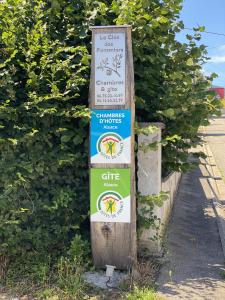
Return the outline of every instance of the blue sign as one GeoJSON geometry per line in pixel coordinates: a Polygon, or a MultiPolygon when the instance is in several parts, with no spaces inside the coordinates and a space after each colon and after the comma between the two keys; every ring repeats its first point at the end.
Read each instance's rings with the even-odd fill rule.
{"type": "Polygon", "coordinates": [[[130,164],[131,160],[131,110],[98,110],[94,109],[91,113],[91,163],[113,163],[111,164],[119,163],[130,164]]]}

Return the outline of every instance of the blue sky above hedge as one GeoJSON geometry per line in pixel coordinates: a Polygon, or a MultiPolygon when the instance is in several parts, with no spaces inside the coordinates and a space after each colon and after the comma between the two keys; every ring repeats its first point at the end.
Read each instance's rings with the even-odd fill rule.
{"type": "MultiPolygon", "coordinates": [[[[181,18],[184,22],[185,27],[191,28],[204,25],[206,27],[205,31],[221,33],[225,34],[225,0],[184,0],[183,11],[182,9],[181,18]]],[[[208,49],[210,60],[207,64],[204,65],[204,73],[209,74],[215,72],[220,76],[214,80],[214,84],[225,87],[225,36],[213,35],[214,34],[203,33],[201,43],[206,45],[208,49]]],[[[191,33],[191,31],[183,30],[181,34],[177,35],[179,40],[184,41],[186,33],[191,33]]]]}

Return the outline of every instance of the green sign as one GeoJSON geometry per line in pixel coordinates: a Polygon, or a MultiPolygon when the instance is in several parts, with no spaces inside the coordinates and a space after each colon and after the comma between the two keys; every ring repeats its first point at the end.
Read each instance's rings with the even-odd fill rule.
{"type": "Polygon", "coordinates": [[[131,177],[130,169],[91,169],[91,222],[121,222],[130,223],[130,175],[131,177]]]}

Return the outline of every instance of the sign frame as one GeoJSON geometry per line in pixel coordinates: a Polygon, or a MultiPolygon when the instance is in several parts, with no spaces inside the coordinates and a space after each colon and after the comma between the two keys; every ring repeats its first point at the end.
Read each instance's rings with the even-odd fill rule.
{"type": "Polygon", "coordinates": [[[94,76],[95,100],[95,105],[105,105],[111,107],[117,104],[120,105],[124,105],[126,96],[125,93],[126,79],[125,68],[126,62],[125,39],[125,32],[109,33],[101,33],[99,32],[95,34],[94,45],[94,57],[95,65],[94,76]]]}
{"type": "Polygon", "coordinates": [[[91,197],[91,206],[90,210],[91,218],[91,222],[115,222],[130,223],[130,173],[130,169],[123,169],[119,168],[113,169],[102,169],[92,168],[90,176],[91,182],[91,189],[90,193],[91,197]]]}
{"type": "Polygon", "coordinates": [[[119,164],[123,163],[130,164],[131,162],[131,114],[130,110],[98,110],[96,109],[91,111],[90,143],[90,157],[91,163],[96,163],[119,164]]]}

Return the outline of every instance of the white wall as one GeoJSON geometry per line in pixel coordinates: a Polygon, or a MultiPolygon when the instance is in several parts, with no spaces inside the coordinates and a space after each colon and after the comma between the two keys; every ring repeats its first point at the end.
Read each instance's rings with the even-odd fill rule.
{"type": "MultiPolygon", "coordinates": [[[[138,137],[138,146],[142,145],[142,143],[150,144],[156,141],[158,142],[157,149],[153,151],[143,152],[140,148],[138,151],[138,169],[137,173],[138,177],[138,190],[142,196],[154,195],[158,195],[161,191],[168,192],[168,200],[165,200],[162,207],[154,206],[154,214],[161,220],[159,230],[157,233],[155,229],[144,229],[139,239],[139,252],[142,253],[160,255],[162,251],[162,236],[165,230],[167,224],[169,220],[175,197],[181,176],[181,174],[177,172],[172,173],[166,178],[162,182],[161,173],[161,166],[162,162],[161,151],[161,131],[165,126],[161,123],[141,123],[139,126],[143,128],[153,125],[159,128],[154,132],[147,135],[141,134],[138,137]],[[159,238],[152,240],[157,234],[159,238]]],[[[139,205],[139,214],[143,205],[139,205]]]]}

